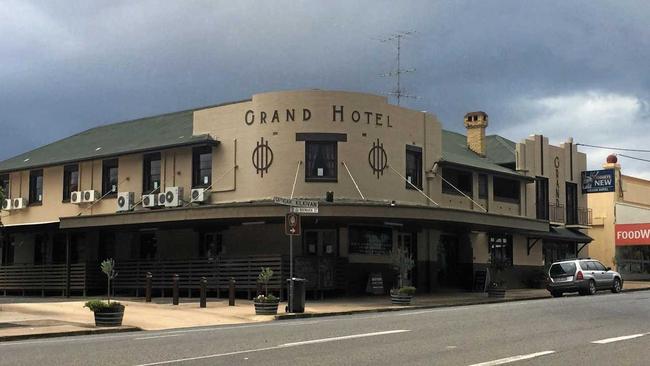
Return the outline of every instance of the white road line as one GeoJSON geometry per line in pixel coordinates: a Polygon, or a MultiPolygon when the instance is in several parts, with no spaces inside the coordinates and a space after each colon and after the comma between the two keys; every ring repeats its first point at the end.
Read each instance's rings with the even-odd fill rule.
{"type": "Polygon", "coordinates": [[[155,336],[143,337],[135,338],[135,340],[147,340],[151,339],[164,338],[181,336],[183,334],[168,334],[166,335],[159,335],[155,336]]]}
{"type": "Polygon", "coordinates": [[[606,344],[620,341],[632,339],[644,336],[648,333],[643,333],[641,334],[636,334],[630,335],[611,338],[603,339],[595,341],[590,342],[596,344],[606,344]]]}
{"type": "Polygon", "coordinates": [[[225,353],[208,355],[186,358],[162,361],[136,365],[139,366],[149,366],[160,365],[190,361],[214,358],[229,356],[247,353],[259,352],[297,346],[320,343],[330,342],[351,339],[384,335],[407,332],[411,330],[394,330],[390,331],[386,331],[370,333],[359,334],[337,337],[326,338],[306,341],[289,343],[276,346],[254,349],[229,352],[225,353]]]}
{"type": "Polygon", "coordinates": [[[551,351],[546,351],[534,353],[526,355],[519,355],[501,359],[480,363],[469,365],[472,366],[491,366],[505,364],[523,360],[526,360],[547,355],[555,353],[555,351],[549,350],[551,351]]]}
{"type": "Polygon", "coordinates": [[[399,333],[407,332],[410,330],[391,330],[393,331],[388,331],[369,333],[352,335],[346,336],[326,338],[306,341],[297,342],[282,344],[281,347],[289,347],[320,343],[359,338],[362,338],[375,336],[392,334],[399,333]]]}

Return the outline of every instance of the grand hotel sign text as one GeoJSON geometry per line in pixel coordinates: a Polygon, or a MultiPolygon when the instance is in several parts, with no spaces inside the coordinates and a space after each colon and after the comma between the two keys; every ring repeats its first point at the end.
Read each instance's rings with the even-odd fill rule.
{"type": "MultiPolygon", "coordinates": [[[[246,110],[244,117],[245,124],[249,126],[256,124],[271,124],[275,123],[300,121],[305,122],[310,121],[312,117],[312,113],[310,109],[304,108],[297,109],[293,108],[284,110],[262,111],[257,112],[252,110],[246,110]]],[[[333,105],[329,116],[332,122],[345,122],[360,123],[391,128],[394,126],[391,124],[390,115],[380,113],[347,109],[341,105],[333,105]]]]}

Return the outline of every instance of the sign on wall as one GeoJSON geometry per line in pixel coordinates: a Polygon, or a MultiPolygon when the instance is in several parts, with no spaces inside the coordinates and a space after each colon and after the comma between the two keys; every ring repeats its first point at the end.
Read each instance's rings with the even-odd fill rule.
{"type": "Polygon", "coordinates": [[[616,246],[641,245],[650,245],[650,223],[640,223],[636,224],[615,224],[615,242],[616,246]]]}
{"type": "Polygon", "coordinates": [[[615,192],[615,174],[613,169],[602,170],[586,171],[582,172],[582,193],[590,193],[611,192],[615,192]]]}

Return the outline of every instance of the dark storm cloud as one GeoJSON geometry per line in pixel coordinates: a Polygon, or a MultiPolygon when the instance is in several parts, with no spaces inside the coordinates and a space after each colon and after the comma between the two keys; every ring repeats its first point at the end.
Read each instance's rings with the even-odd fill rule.
{"type": "MultiPolygon", "coordinates": [[[[404,42],[403,64],[418,71],[404,77],[403,85],[422,99],[405,101],[406,106],[438,114],[446,128],[462,130],[462,115],[469,110],[485,110],[490,116],[490,131],[518,140],[530,133],[544,133],[559,143],[570,134],[579,142],[643,147],[647,127],[650,78],[647,72],[647,61],[650,57],[650,31],[646,19],[650,14],[650,5],[644,1],[471,1],[403,2],[383,1],[273,2],[191,1],[33,2],[0,0],[0,126],[4,136],[0,145],[0,160],[96,125],[193,107],[247,98],[261,91],[310,88],[337,89],[380,93],[391,89],[391,81],[377,76],[395,66],[394,51],[390,44],[377,41],[399,30],[417,30],[416,34],[404,42]],[[613,125],[625,127],[608,132],[613,125]]],[[[643,175],[646,164],[626,162],[629,169],[643,175]]],[[[593,167],[606,152],[594,153],[593,167]]]]}

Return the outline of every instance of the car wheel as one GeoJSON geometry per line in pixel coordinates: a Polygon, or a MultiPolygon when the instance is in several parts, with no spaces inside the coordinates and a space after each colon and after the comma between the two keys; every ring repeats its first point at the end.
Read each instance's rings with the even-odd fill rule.
{"type": "Polygon", "coordinates": [[[562,297],[563,295],[563,293],[559,291],[551,291],[551,295],[554,297],[562,297]]]}
{"type": "Polygon", "coordinates": [[[622,287],[620,279],[616,278],[615,277],[612,287],[611,292],[614,293],[620,293],[622,289],[622,287]]]}
{"type": "Polygon", "coordinates": [[[590,280],[588,286],[588,290],[587,294],[590,295],[595,295],[597,291],[596,285],[594,281],[592,280],[590,280]]]}

